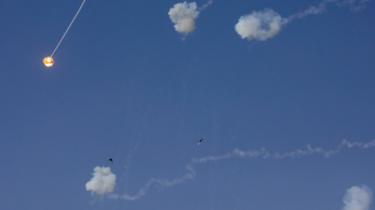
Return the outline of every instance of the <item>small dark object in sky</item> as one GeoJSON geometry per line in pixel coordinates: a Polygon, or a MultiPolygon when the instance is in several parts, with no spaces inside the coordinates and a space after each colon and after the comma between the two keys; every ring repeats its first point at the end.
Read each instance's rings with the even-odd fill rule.
{"type": "Polygon", "coordinates": [[[112,158],[108,158],[108,161],[112,163],[113,163],[113,159],[112,158]]]}
{"type": "Polygon", "coordinates": [[[197,143],[198,146],[207,141],[208,140],[204,137],[202,137],[202,139],[201,137],[197,143]]]}

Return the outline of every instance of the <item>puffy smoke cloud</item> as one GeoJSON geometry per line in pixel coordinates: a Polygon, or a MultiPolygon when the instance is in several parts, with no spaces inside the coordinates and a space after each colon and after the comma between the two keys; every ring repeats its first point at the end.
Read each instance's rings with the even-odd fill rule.
{"type": "Polygon", "coordinates": [[[276,12],[270,9],[268,9],[261,11],[255,11],[248,15],[243,16],[239,18],[238,22],[235,26],[236,31],[243,39],[252,40],[257,40],[264,41],[269,39],[275,36],[280,32],[282,28],[285,23],[285,19],[276,12]]]}
{"type": "Polygon", "coordinates": [[[94,194],[101,195],[105,195],[113,192],[115,188],[116,182],[116,175],[112,173],[111,168],[107,167],[96,167],[94,168],[93,177],[86,184],[85,186],[87,191],[89,191],[94,194]]]}
{"type": "Polygon", "coordinates": [[[344,206],[342,210],[369,210],[372,202],[372,193],[370,189],[368,187],[364,186],[354,186],[347,190],[343,200],[344,204],[344,206]]]}
{"type": "Polygon", "coordinates": [[[196,27],[196,19],[198,18],[199,14],[200,13],[196,2],[189,3],[187,2],[181,2],[183,3],[178,3],[176,4],[170,9],[168,14],[170,19],[173,23],[176,31],[185,35],[186,35],[194,31],[196,27]]]}
{"type": "Polygon", "coordinates": [[[327,11],[327,7],[330,5],[335,5],[341,7],[347,7],[354,11],[359,11],[365,8],[370,1],[371,0],[321,0],[318,4],[309,6],[306,9],[286,17],[282,17],[276,12],[271,9],[267,9],[262,11],[255,11],[247,15],[240,17],[235,27],[236,32],[240,35],[242,39],[264,41],[274,37],[281,31],[284,26],[296,20],[304,18],[308,16],[319,15],[327,11]]]}

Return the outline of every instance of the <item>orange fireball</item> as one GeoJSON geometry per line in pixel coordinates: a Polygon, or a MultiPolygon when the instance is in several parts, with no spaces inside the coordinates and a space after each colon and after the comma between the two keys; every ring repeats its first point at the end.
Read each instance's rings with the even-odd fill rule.
{"type": "Polygon", "coordinates": [[[49,68],[53,66],[54,65],[54,61],[53,57],[49,56],[48,56],[43,59],[43,63],[45,66],[45,67],[49,68]]]}

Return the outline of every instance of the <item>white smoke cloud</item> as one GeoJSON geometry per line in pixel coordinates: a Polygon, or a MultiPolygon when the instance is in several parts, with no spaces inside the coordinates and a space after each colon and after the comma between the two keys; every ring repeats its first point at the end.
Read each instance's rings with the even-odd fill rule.
{"type": "Polygon", "coordinates": [[[213,4],[213,0],[208,0],[206,3],[199,8],[196,2],[193,2],[189,3],[185,1],[186,2],[177,3],[171,8],[170,9],[168,13],[170,19],[174,25],[175,30],[180,33],[184,35],[187,35],[192,32],[195,31],[196,27],[196,21],[201,11],[205,10],[207,8],[211,5],[213,4]]]}
{"type": "Polygon", "coordinates": [[[109,194],[113,192],[115,188],[116,182],[116,175],[112,172],[110,167],[96,167],[94,168],[93,177],[86,184],[85,186],[87,191],[90,191],[92,194],[103,195],[109,194]]]}
{"type": "Polygon", "coordinates": [[[293,14],[285,18],[280,15],[276,12],[271,9],[267,9],[262,11],[254,11],[247,15],[241,16],[235,26],[235,29],[242,39],[252,40],[265,41],[277,35],[283,28],[285,26],[295,20],[304,18],[308,16],[315,15],[319,15],[323,13],[327,10],[328,5],[332,4],[341,7],[347,7],[354,11],[358,11],[364,9],[371,0],[323,0],[315,5],[311,5],[304,10],[293,14]]]}
{"type": "Polygon", "coordinates": [[[347,191],[343,199],[344,206],[342,210],[369,210],[372,202],[372,193],[370,189],[368,187],[364,186],[354,186],[347,190],[347,191]]]}
{"type": "Polygon", "coordinates": [[[274,11],[270,9],[267,9],[262,11],[255,11],[248,15],[243,16],[239,18],[238,22],[235,26],[236,32],[240,35],[242,39],[264,41],[269,39],[277,35],[281,30],[283,26],[285,21],[279,14],[274,11]]]}
{"type": "Polygon", "coordinates": [[[174,27],[176,31],[185,35],[186,35],[194,31],[196,27],[196,23],[195,22],[198,17],[200,12],[199,13],[198,7],[196,2],[189,3],[187,2],[181,2],[183,3],[178,3],[173,6],[169,11],[168,14],[170,18],[170,20],[174,23],[174,27]]]}

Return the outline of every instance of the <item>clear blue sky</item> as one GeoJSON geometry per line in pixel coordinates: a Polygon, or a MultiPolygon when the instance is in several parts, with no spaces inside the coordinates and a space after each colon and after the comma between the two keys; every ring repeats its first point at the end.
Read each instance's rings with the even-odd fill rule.
{"type": "Polygon", "coordinates": [[[105,1],[89,0],[72,30],[56,55],[56,66],[50,71],[45,71],[40,60],[50,53],[79,5],[80,0],[0,0],[0,165],[0,209],[7,210],[92,210],[146,209],[181,210],[244,210],[255,209],[278,210],[332,210],[341,208],[343,195],[349,186],[365,184],[375,190],[374,150],[346,152],[330,159],[311,157],[295,160],[272,161],[252,160],[230,160],[197,167],[198,176],[195,180],[172,188],[151,191],[144,199],[133,202],[95,198],[85,191],[84,185],[90,178],[94,166],[108,164],[105,159],[110,156],[116,159],[113,169],[118,179],[117,192],[136,192],[150,177],[173,178],[185,173],[184,166],[194,157],[224,153],[237,147],[246,149],[266,147],[275,151],[284,151],[310,144],[330,148],[342,140],[369,141],[375,138],[375,26],[375,4],[371,1],[364,11],[352,12],[344,8],[330,7],[327,13],[317,16],[310,16],[290,24],[274,38],[264,42],[242,40],[233,29],[240,16],[259,9],[271,8],[286,16],[302,10],[319,1],[299,0],[218,0],[199,16],[197,30],[184,40],[175,32],[167,14],[170,7],[177,2],[169,0],[157,1],[147,0],[105,1]],[[202,135],[209,139],[208,143],[198,148],[194,144],[202,135]]]}

